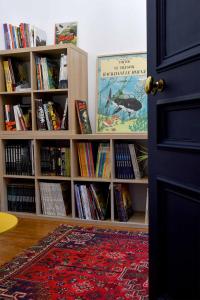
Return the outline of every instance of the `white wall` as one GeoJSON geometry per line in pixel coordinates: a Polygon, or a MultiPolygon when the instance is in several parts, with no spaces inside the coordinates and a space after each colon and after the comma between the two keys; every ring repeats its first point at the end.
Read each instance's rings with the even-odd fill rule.
{"type": "MultiPolygon", "coordinates": [[[[146,0],[56,0],[8,0],[6,1],[0,1],[0,24],[6,23],[10,23],[17,26],[21,22],[26,22],[37,26],[43,29],[47,32],[48,44],[53,44],[54,38],[54,24],[59,22],[78,21],[78,46],[88,52],[89,96],[89,112],[93,129],[95,126],[95,100],[96,78],[96,55],[141,51],[146,51],[146,0]]],[[[0,49],[4,49],[3,29],[1,25],[0,38],[0,49]]]]}

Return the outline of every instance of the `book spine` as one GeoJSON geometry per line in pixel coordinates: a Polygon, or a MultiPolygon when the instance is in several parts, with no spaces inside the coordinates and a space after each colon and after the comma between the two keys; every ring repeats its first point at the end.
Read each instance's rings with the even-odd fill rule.
{"type": "Polygon", "coordinates": [[[65,106],[64,108],[63,115],[61,123],[61,129],[63,129],[63,130],[68,128],[68,112],[67,114],[68,110],[68,98],[66,98],[65,106]]]}
{"type": "Polygon", "coordinates": [[[16,107],[19,118],[21,124],[22,130],[27,130],[26,124],[23,114],[22,110],[20,106],[21,105],[16,105],[16,107]]]}
{"type": "Polygon", "coordinates": [[[6,85],[7,92],[11,92],[13,91],[13,87],[12,82],[11,73],[9,68],[9,64],[8,59],[7,61],[3,61],[4,75],[5,75],[6,85]]]}
{"type": "Polygon", "coordinates": [[[11,46],[9,36],[8,24],[6,23],[4,23],[3,26],[4,34],[5,48],[7,49],[11,49],[11,46]]]}
{"type": "Polygon", "coordinates": [[[42,99],[35,99],[36,109],[36,114],[37,124],[38,130],[46,130],[46,124],[45,113],[43,107],[42,99]]]}
{"type": "Polygon", "coordinates": [[[137,179],[141,179],[141,175],[138,162],[137,159],[135,148],[135,145],[134,144],[130,144],[128,145],[131,158],[133,168],[136,180],[137,179]]]}
{"type": "Polygon", "coordinates": [[[50,114],[48,108],[48,104],[44,103],[43,105],[44,111],[45,116],[48,130],[53,130],[53,126],[51,121],[50,114]]]}

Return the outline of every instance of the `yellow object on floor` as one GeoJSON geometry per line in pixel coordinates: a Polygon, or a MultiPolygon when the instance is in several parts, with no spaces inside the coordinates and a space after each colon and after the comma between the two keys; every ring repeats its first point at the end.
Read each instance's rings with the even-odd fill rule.
{"type": "Polygon", "coordinates": [[[4,213],[0,212],[0,233],[2,233],[16,226],[18,222],[18,218],[13,215],[6,213],[4,213]]]}

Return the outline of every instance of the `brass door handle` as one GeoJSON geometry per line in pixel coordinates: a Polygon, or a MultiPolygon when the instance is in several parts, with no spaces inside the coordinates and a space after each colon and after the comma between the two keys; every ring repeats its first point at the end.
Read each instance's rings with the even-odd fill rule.
{"type": "Polygon", "coordinates": [[[164,90],[165,86],[165,81],[163,79],[157,80],[159,81],[154,81],[154,78],[152,76],[148,76],[145,83],[145,90],[146,94],[148,94],[152,93],[154,95],[158,92],[162,92],[164,90]]]}

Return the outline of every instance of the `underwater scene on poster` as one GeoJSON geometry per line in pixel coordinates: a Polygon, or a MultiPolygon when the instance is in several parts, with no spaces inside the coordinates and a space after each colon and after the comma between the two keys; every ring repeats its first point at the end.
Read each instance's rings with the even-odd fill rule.
{"type": "Polygon", "coordinates": [[[147,75],[147,57],[146,53],[138,53],[136,54],[113,55],[98,57],[97,66],[97,102],[96,131],[100,133],[108,132],[117,133],[143,133],[147,132],[147,97],[144,90],[144,86],[147,75]]]}

